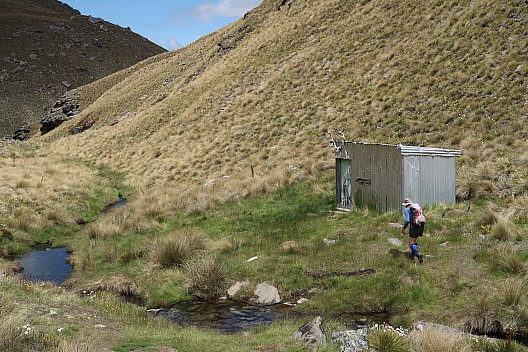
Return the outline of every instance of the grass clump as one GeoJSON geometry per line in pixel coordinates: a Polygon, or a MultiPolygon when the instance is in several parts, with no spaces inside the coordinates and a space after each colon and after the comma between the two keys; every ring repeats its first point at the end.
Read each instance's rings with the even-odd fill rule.
{"type": "Polygon", "coordinates": [[[382,352],[405,352],[409,351],[409,347],[406,338],[402,336],[397,332],[391,329],[382,327],[370,331],[367,336],[367,341],[369,346],[377,351],[382,352]]]}
{"type": "Polygon", "coordinates": [[[525,346],[517,342],[509,340],[503,340],[495,341],[483,338],[473,342],[472,347],[473,345],[473,351],[484,352],[528,352],[528,348],[525,346]]]}
{"type": "Polygon", "coordinates": [[[163,268],[170,268],[182,266],[190,261],[196,256],[204,252],[206,248],[206,239],[203,234],[189,230],[183,231],[177,230],[156,241],[151,249],[151,257],[153,262],[160,265],[163,268]]]}
{"type": "Polygon", "coordinates": [[[188,291],[194,295],[203,299],[208,299],[220,296],[225,292],[226,272],[217,256],[210,255],[206,255],[195,258],[186,263],[185,267],[188,278],[185,284],[188,291]]]}
{"type": "Polygon", "coordinates": [[[491,234],[492,238],[502,241],[506,241],[510,240],[512,236],[511,233],[512,223],[507,217],[503,216],[499,216],[494,224],[492,225],[491,230],[491,234]]]}
{"type": "Polygon", "coordinates": [[[472,350],[469,341],[455,334],[432,328],[429,328],[422,331],[417,330],[413,330],[409,336],[410,344],[409,352],[471,352],[472,350]]]}

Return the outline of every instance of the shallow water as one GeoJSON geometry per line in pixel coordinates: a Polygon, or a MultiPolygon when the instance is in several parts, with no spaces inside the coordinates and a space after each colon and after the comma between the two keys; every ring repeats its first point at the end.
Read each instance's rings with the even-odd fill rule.
{"type": "Polygon", "coordinates": [[[34,247],[32,252],[30,252],[19,258],[16,261],[20,263],[24,269],[20,275],[21,279],[34,282],[47,281],[53,282],[57,285],[62,285],[66,279],[68,279],[73,268],[67,263],[68,254],[66,248],[55,248],[45,245],[34,247]]]}
{"type": "Polygon", "coordinates": [[[152,311],[152,315],[165,317],[179,325],[186,326],[193,326],[204,328],[211,329],[225,333],[234,333],[244,331],[256,326],[264,324],[268,324],[278,319],[285,319],[291,316],[290,307],[283,305],[266,306],[268,307],[250,305],[246,303],[224,300],[226,301],[202,302],[196,302],[185,304],[179,304],[166,309],[152,311]]]}

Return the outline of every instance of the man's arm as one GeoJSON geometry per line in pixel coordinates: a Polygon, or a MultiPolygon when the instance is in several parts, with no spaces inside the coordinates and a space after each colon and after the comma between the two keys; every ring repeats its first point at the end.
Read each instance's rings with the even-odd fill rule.
{"type": "Polygon", "coordinates": [[[404,223],[402,231],[404,234],[407,227],[410,223],[410,211],[411,211],[410,207],[406,208],[404,210],[403,216],[404,214],[404,223]]]}

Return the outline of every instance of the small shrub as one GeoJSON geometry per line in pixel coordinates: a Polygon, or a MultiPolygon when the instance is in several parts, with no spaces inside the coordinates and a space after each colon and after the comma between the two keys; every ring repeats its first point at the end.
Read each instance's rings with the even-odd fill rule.
{"type": "Polygon", "coordinates": [[[208,299],[219,296],[224,293],[224,286],[226,279],[226,273],[219,260],[214,256],[207,255],[196,258],[185,265],[188,275],[188,279],[185,284],[188,292],[204,299],[208,299]]]}
{"type": "Polygon", "coordinates": [[[394,330],[387,329],[383,328],[373,330],[368,333],[367,340],[369,347],[373,348],[379,352],[404,352],[408,351],[408,345],[407,341],[394,330]]]}
{"type": "Polygon", "coordinates": [[[160,265],[164,268],[169,268],[183,265],[205,250],[205,237],[201,234],[190,232],[174,232],[168,236],[157,241],[151,251],[151,256],[154,262],[160,265]]]}

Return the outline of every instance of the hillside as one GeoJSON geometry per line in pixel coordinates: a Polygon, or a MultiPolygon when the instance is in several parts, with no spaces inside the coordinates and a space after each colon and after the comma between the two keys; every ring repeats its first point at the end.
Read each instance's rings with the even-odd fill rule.
{"type": "Polygon", "coordinates": [[[250,178],[252,166],[258,175],[267,175],[276,170],[295,169],[297,173],[307,173],[316,165],[331,163],[333,150],[329,148],[327,130],[343,130],[348,140],[460,148],[465,154],[459,161],[459,191],[462,198],[493,195],[505,197],[524,193],[528,187],[527,120],[527,48],[528,8],[524,1],[424,1],[417,4],[391,0],[355,1],[322,1],[298,0],[278,10],[276,0],[266,0],[242,19],[178,51],[167,53],[81,88],[85,108],[79,117],[41,139],[54,149],[121,170],[144,185],[210,182],[239,174],[250,178]],[[74,126],[94,125],[80,135],[69,136],[74,126]]]}
{"type": "Polygon", "coordinates": [[[19,127],[39,122],[56,102],[66,91],[89,83],[130,66],[148,57],[164,52],[165,50],[128,29],[117,26],[100,19],[82,15],[76,10],[56,0],[0,0],[0,76],[1,80],[0,93],[0,136],[10,135],[19,127]]]}
{"type": "MultiPolygon", "coordinates": [[[[89,350],[144,351],[148,350],[281,351],[305,350],[291,333],[308,319],[321,315],[329,344],[320,351],[342,350],[330,336],[356,323],[355,313],[388,314],[392,326],[410,327],[419,320],[443,324],[466,332],[503,338],[499,344],[455,338],[444,329],[407,341],[410,345],[376,350],[426,351],[470,351],[527,350],[510,339],[525,343],[528,332],[528,228],[527,25],[527,1],[483,0],[401,2],[394,0],[294,0],[278,9],[279,0],[266,0],[240,20],[177,51],[159,54],[73,91],[81,101],[81,114],[50,132],[24,142],[0,143],[0,255],[7,257],[27,252],[35,242],[67,247],[74,270],[61,292],[7,277],[18,268],[5,258],[0,258],[0,283],[5,293],[0,299],[0,331],[5,331],[7,346],[70,346],[59,350],[89,350]],[[330,144],[328,130],[342,130],[348,140],[463,149],[457,161],[457,204],[439,204],[426,208],[426,233],[418,240],[425,259],[422,265],[408,260],[407,236],[401,233],[402,215],[398,211],[382,213],[361,205],[348,212],[335,211],[334,150],[330,144]],[[207,300],[223,296],[237,283],[244,287],[231,299],[245,301],[255,298],[255,289],[263,282],[271,283],[303,322],[288,319],[230,336],[188,327],[173,328],[147,312],[145,308],[160,309],[196,299],[207,300]],[[18,332],[30,322],[33,333],[27,338],[18,332]],[[121,194],[127,206],[112,207],[121,194]],[[138,304],[123,303],[123,297],[138,304]]],[[[389,342],[400,338],[377,331],[370,335],[389,342]]]]}

